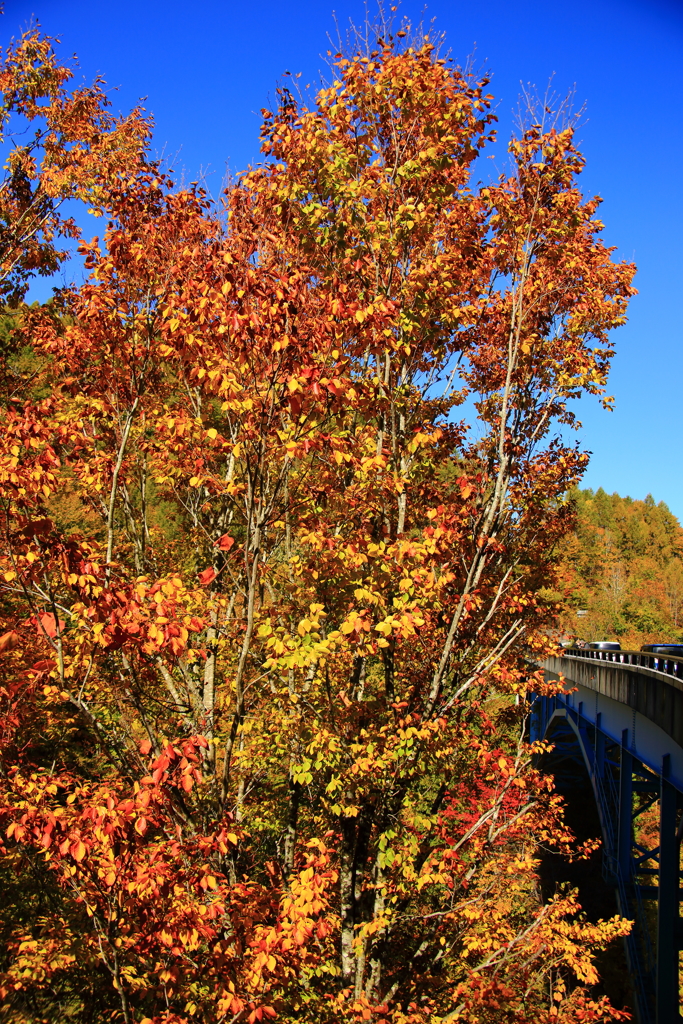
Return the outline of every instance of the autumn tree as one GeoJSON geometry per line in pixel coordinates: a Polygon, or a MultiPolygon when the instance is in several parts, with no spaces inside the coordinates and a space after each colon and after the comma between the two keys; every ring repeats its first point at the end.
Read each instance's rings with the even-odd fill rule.
{"type": "Polygon", "coordinates": [[[0,142],[5,153],[4,175],[0,185],[0,296],[15,303],[24,297],[29,281],[35,274],[52,275],[68,252],[59,248],[60,239],[78,239],[80,232],[74,216],[64,216],[63,209],[67,200],[81,200],[95,215],[105,214],[110,183],[129,172],[149,139],[150,126],[137,109],[125,118],[116,118],[107,110],[110,105],[102,79],[75,89],[67,88],[75,70],[59,60],[52,40],[34,26],[0,54],[0,142]]]}
{"type": "Polygon", "coordinates": [[[608,332],[623,322],[634,268],[616,262],[601,239],[596,200],[582,198],[572,127],[540,116],[510,143],[511,172],[484,188],[473,183],[472,166],[494,132],[487,84],[442,59],[430,39],[402,42],[402,34],[334,58],[334,81],[307,106],[283,88],[276,111],[264,111],[263,164],[241,176],[216,211],[199,190],[177,191],[149,161],[106,181],[109,225],[103,240],[81,245],[90,280],[69,295],[64,315],[33,316],[29,336],[51,382],[50,396],[13,402],[5,409],[0,467],[3,537],[2,855],[15,900],[33,900],[34,917],[7,914],[8,955],[0,982],[11,1022],[40,1020],[56,1006],[83,1022],[107,1011],[122,1021],[392,1021],[607,1020],[620,1016],[589,989],[597,980],[592,954],[628,927],[617,921],[587,924],[570,892],[540,905],[536,875],[539,842],[572,848],[551,783],[537,772],[522,732],[528,691],[542,685],[525,658],[545,650],[554,611],[538,594],[552,580],[554,547],[573,522],[563,495],[580,478],[587,456],[560,438],[570,397],[602,394],[612,350],[608,332]],[[97,997],[78,996],[84,968],[97,997]]]}

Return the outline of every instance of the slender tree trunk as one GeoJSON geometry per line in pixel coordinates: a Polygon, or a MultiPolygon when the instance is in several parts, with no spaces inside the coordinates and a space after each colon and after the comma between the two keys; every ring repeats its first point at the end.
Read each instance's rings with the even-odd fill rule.
{"type": "Polygon", "coordinates": [[[290,772],[289,785],[289,795],[288,818],[285,835],[283,864],[287,877],[293,870],[298,828],[298,822],[301,793],[301,783],[293,779],[290,772]]]}
{"type": "MultiPolygon", "coordinates": [[[[254,552],[249,580],[247,606],[247,618],[246,627],[235,678],[235,701],[233,718],[225,749],[221,794],[221,806],[225,807],[229,793],[232,753],[239,729],[241,725],[244,712],[244,676],[254,628],[254,617],[258,571],[260,553],[257,546],[254,552]]],[[[258,544],[260,530],[257,529],[256,544],[258,544]]]]}
{"type": "Polygon", "coordinates": [[[109,580],[114,538],[114,524],[116,500],[119,474],[121,470],[130,431],[139,401],[139,396],[136,397],[127,416],[122,435],[112,479],[107,516],[106,578],[109,580]]]}
{"type": "Polygon", "coordinates": [[[353,946],[355,919],[354,880],[353,873],[356,831],[356,826],[353,819],[344,819],[342,823],[342,842],[340,864],[340,901],[341,923],[341,960],[342,978],[347,984],[354,978],[354,955],[353,946]]]}
{"type": "Polygon", "coordinates": [[[216,661],[217,653],[216,649],[217,633],[217,611],[214,607],[210,613],[210,625],[206,630],[207,648],[207,655],[204,672],[202,695],[202,702],[205,716],[204,733],[209,743],[209,748],[207,752],[207,760],[212,769],[215,761],[215,752],[213,744],[214,732],[215,688],[216,661]]]}

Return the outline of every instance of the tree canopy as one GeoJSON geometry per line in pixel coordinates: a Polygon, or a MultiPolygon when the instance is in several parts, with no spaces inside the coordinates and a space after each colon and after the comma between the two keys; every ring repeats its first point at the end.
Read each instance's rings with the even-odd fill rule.
{"type": "MultiPolygon", "coordinates": [[[[528,659],[547,651],[556,609],[542,594],[557,583],[554,549],[574,524],[566,493],[580,478],[587,456],[562,439],[570,397],[603,394],[612,348],[609,332],[624,321],[633,272],[602,242],[597,200],[582,197],[573,129],[542,110],[510,145],[510,171],[489,185],[477,184],[472,167],[494,132],[488,84],[440,57],[430,39],[396,36],[334,58],[334,80],[307,106],[282,88],[276,109],[263,112],[263,163],[240,176],[217,208],[197,186],[178,190],[145,152],[146,123],[133,114],[113,167],[54,136],[59,159],[79,166],[79,196],[95,195],[108,224],[103,238],[79,243],[89,278],[46,308],[22,310],[21,341],[5,354],[0,461],[0,597],[6,630],[0,639],[0,860],[4,889],[0,1019],[22,1024],[50,1019],[177,1024],[267,1020],[323,1022],[584,1021],[622,1018],[595,990],[594,953],[629,928],[622,920],[588,923],[570,891],[541,903],[537,878],[539,844],[574,850],[552,782],[538,773],[523,727],[528,692],[545,686],[528,659]]],[[[44,68],[60,82],[59,104],[70,105],[51,51],[35,34],[7,53],[1,81],[6,104],[44,68]]],[[[6,278],[20,294],[35,244],[14,228],[6,278]]],[[[102,94],[95,90],[83,137],[101,139],[102,94]]],[[[23,215],[9,203],[8,224],[23,215]]]]}

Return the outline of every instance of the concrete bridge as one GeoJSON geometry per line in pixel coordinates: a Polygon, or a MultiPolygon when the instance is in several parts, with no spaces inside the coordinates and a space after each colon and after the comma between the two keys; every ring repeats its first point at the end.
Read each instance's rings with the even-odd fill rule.
{"type": "Polygon", "coordinates": [[[683,659],[636,652],[571,649],[542,663],[547,680],[566,679],[565,692],[553,697],[536,697],[531,713],[531,739],[548,739],[555,745],[547,768],[553,772],[587,772],[597,808],[603,839],[603,878],[615,891],[619,913],[635,922],[626,943],[626,956],[634,991],[635,1013],[638,1024],[674,1024],[681,1021],[679,989],[679,954],[683,946],[683,922],[679,916],[681,848],[683,825],[683,659]],[[656,808],[659,825],[658,844],[647,847],[637,842],[639,818],[650,807],[656,808]]]}

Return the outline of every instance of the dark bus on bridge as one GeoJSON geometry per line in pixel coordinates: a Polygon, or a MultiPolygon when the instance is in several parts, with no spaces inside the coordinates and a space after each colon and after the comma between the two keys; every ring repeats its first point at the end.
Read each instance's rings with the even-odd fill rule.
{"type": "Polygon", "coordinates": [[[683,644],[669,643],[656,643],[654,644],[648,644],[641,646],[640,650],[646,653],[668,655],[675,657],[679,657],[683,656],[683,644]]]}

